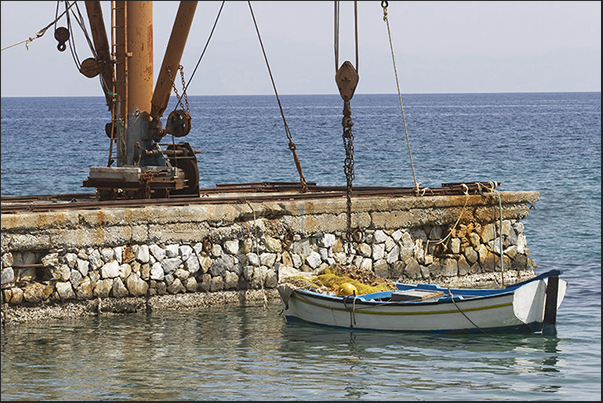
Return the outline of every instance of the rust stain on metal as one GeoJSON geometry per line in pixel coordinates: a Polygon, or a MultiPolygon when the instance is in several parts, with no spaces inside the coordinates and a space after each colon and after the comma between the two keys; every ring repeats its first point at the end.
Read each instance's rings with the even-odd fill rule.
{"type": "MultiPolygon", "coordinates": [[[[205,188],[199,189],[200,196],[183,194],[168,198],[100,200],[98,195],[93,193],[15,197],[2,197],[2,213],[33,211],[45,211],[79,209],[93,209],[118,207],[125,208],[133,208],[146,206],[196,204],[235,204],[248,201],[259,202],[282,201],[306,201],[305,210],[309,211],[316,207],[314,203],[321,200],[345,198],[346,186],[319,186],[314,183],[308,183],[308,192],[302,193],[298,182],[258,182],[250,183],[219,184],[214,188],[205,188]]],[[[412,187],[355,187],[353,197],[358,200],[371,197],[390,198],[394,201],[412,197],[431,206],[435,201],[429,196],[467,196],[469,204],[480,204],[479,201],[485,197],[487,204],[492,204],[494,199],[488,194],[482,194],[483,189],[488,189],[490,182],[469,183],[465,187],[455,184],[451,184],[416,195],[412,187]]],[[[143,190],[148,184],[159,189],[167,185],[156,178],[150,182],[133,185],[133,191],[143,190]]],[[[507,202],[515,202],[514,195],[509,195],[507,202]]],[[[98,211],[99,220],[103,220],[102,212],[98,211]]],[[[444,199],[436,204],[448,204],[444,199]]],[[[530,200],[539,198],[530,194],[530,200]]],[[[113,184],[107,183],[108,189],[113,184]]]]}
{"type": "MultiPolygon", "coordinates": [[[[153,61],[153,26],[152,24],[147,27],[146,38],[146,47],[148,50],[147,54],[148,58],[148,62],[152,65],[153,61]]],[[[151,77],[152,75],[152,70],[151,72],[151,77]]]]}

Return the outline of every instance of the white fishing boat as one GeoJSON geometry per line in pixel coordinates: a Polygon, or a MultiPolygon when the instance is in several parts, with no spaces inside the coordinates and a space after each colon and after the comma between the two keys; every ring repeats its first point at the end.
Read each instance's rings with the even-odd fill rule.
{"type": "Polygon", "coordinates": [[[433,284],[423,284],[413,285],[395,282],[396,290],[378,292],[361,295],[340,296],[313,291],[295,286],[284,278],[277,287],[281,298],[285,317],[289,321],[299,320],[315,324],[334,327],[384,331],[485,333],[496,332],[546,332],[555,329],[556,313],[565,295],[567,283],[559,277],[561,270],[551,270],[526,281],[498,289],[476,289],[446,288],[433,284]]]}

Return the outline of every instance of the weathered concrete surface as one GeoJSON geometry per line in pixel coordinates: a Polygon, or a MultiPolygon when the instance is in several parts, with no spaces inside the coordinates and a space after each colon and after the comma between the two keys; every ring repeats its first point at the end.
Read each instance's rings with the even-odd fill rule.
{"type": "MultiPolygon", "coordinates": [[[[255,218],[280,219],[294,232],[306,235],[321,231],[326,232],[346,231],[346,200],[342,198],[297,201],[229,204],[210,204],[183,206],[155,206],[129,209],[111,208],[62,212],[38,212],[1,215],[1,251],[38,251],[84,246],[115,246],[126,243],[200,241],[217,227],[225,227],[238,223],[251,221],[255,218]]],[[[353,227],[392,229],[437,224],[443,226],[454,223],[462,213],[461,222],[490,222],[499,219],[498,197],[491,193],[486,196],[475,195],[463,196],[386,197],[368,197],[354,198],[352,202],[352,223],[353,227]]],[[[504,220],[520,220],[528,216],[529,205],[539,200],[539,192],[500,192],[504,220]]]]}

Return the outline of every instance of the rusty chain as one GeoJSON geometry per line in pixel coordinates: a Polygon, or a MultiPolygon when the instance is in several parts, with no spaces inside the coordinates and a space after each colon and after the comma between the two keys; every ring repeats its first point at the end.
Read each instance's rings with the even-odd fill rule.
{"type": "Polygon", "coordinates": [[[177,98],[177,104],[175,108],[180,105],[185,112],[190,115],[190,112],[188,100],[186,92],[186,82],[184,77],[183,66],[179,65],[177,70],[180,70],[182,85],[184,90],[181,98],[179,94],[175,84],[175,77],[172,77],[171,70],[167,68],[168,77],[172,83],[173,90],[177,98]],[[186,106],[182,103],[182,98],[184,98],[186,106]]]}
{"type": "Polygon", "coordinates": [[[353,240],[353,234],[351,222],[351,201],[353,182],[355,178],[354,169],[354,153],[353,138],[350,100],[351,100],[359,80],[358,69],[358,35],[357,12],[357,3],[355,0],[354,5],[355,39],[356,47],[356,67],[353,66],[351,62],[346,60],[339,68],[337,64],[339,56],[339,2],[335,2],[335,48],[336,70],[335,79],[341,96],[344,102],[342,125],[343,127],[343,132],[342,136],[346,155],[344,162],[344,172],[346,176],[347,188],[346,197],[347,195],[346,234],[345,238],[346,248],[346,253],[351,253],[351,243],[353,240]]]}
{"type": "Polygon", "coordinates": [[[349,245],[352,239],[351,218],[351,205],[352,185],[355,178],[354,169],[354,157],[353,134],[352,129],[353,123],[351,117],[351,109],[349,101],[344,101],[343,118],[342,120],[343,132],[342,136],[346,155],[344,162],[344,172],[346,176],[347,188],[347,211],[346,220],[347,224],[346,231],[346,240],[348,252],[350,251],[349,245]]]}
{"type": "Polygon", "coordinates": [[[346,155],[344,162],[344,172],[346,176],[347,188],[347,212],[346,219],[347,223],[345,240],[347,253],[351,252],[350,245],[353,239],[351,220],[351,201],[353,182],[355,178],[354,169],[354,152],[352,127],[354,124],[351,117],[351,108],[350,101],[352,98],[359,79],[358,73],[350,61],[345,61],[337,71],[335,78],[342,98],[344,102],[342,124],[343,128],[343,132],[342,136],[346,155]]]}
{"type": "Polygon", "coordinates": [[[139,183],[141,186],[142,184],[141,189],[143,193],[143,198],[148,199],[150,198],[151,191],[150,187],[150,183],[153,179],[154,178],[153,174],[149,171],[143,171],[139,179],[139,183]]]}

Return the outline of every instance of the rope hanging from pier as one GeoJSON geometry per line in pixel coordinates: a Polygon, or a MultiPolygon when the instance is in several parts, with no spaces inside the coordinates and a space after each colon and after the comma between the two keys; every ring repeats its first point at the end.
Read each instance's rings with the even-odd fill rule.
{"type": "MultiPolygon", "coordinates": [[[[443,244],[451,237],[455,230],[462,217],[468,202],[469,198],[469,188],[465,183],[461,183],[461,184],[465,198],[464,204],[460,212],[459,216],[454,224],[450,229],[447,235],[443,238],[433,244],[434,246],[436,245],[443,244]]],[[[427,240],[425,250],[426,254],[428,250],[429,240],[427,240]]]]}
{"type": "Polygon", "coordinates": [[[268,61],[259,30],[252,8],[250,0],[248,2],[249,7],[254,24],[258,37],[263,54],[273,87],[280,111],[283,121],[285,129],[286,135],[289,141],[288,145],[293,155],[295,164],[300,178],[301,188],[301,192],[304,193],[308,191],[308,187],[305,179],[303,175],[301,165],[295,150],[296,150],[296,146],[292,139],[291,133],[287,124],[283,110],[278,94],[271,70],[268,61]]]}
{"type": "Polygon", "coordinates": [[[496,183],[492,181],[489,181],[490,187],[489,191],[496,194],[498,196],[499,214],[499,251],[500,261],[501,279],[501,283],[503,288],[505,287],[504,276],[504,271],[503,248],[503,239],[502,232],[503,226],[502,203],[500,193],[500,191],[496,190],[496,183]]]}
{"type": "MultiPolygon", "coordinates": [[[[354,176],[354,152],[352,127],[354,123],[351,118],[351,107],[350,103],[359,80],[358,70],[353,66],[351,62],[346,60],[340,67],[338,66],[339,52],[339,2],[335,1],[335,15],[335,54],[336,72],[335,79],[341,96],[344,102],[342,124],[343,128],[343,132],[342,136],[346,155],[344,163],[344,172],[346,176],[347,188],[347,210],[346,219],[347,223],[345,240],[347,253],[351,252],[351,243],[353,239],[353,234],[351,222],[351,200],[354,176]]],[[[355,0],[354,5],[355,29],[356,59],[356,66],[358,66],[358,35],[357,12],[357,3],[355,0]]]]}
{"type": "MultiPolygon", "coordinates": [[[[253,222],[254,230],[253,243],[255,248],[255,252],[258,257],[260,256],[259,246],[258,239],[259,241],[258,231],[258,227],[256,223],[256,215],[255,211],[253,207],[249,201],[245,199],[245,201],[250,208],[253,214],[253,222]]],[[[261,266],[258,267],[254,265],[254,270],[257,268],[259,272],[259,280],[262,293],[263,297],[263,305],[264,309],[270,309],[270,308],[264,288],[264,284],[265,280],[263,270],[262,272],[261,266]]]]}
{"type": "Polygon", "coordinates": [[[387,9],[388,5],[388,1],[382,1],[381,5],[383,9],[383,19],[386,23],[389,40],[390,47],[392,59],[396,82],[403,123],[406,139],[410,161],[412,172],[415,192],[418,196],[419,188],[422,183],[417,182],[412,158],[408,134],[402,102],[397,71],[394,54],[393,43],[392,41],[387,9]]]}

